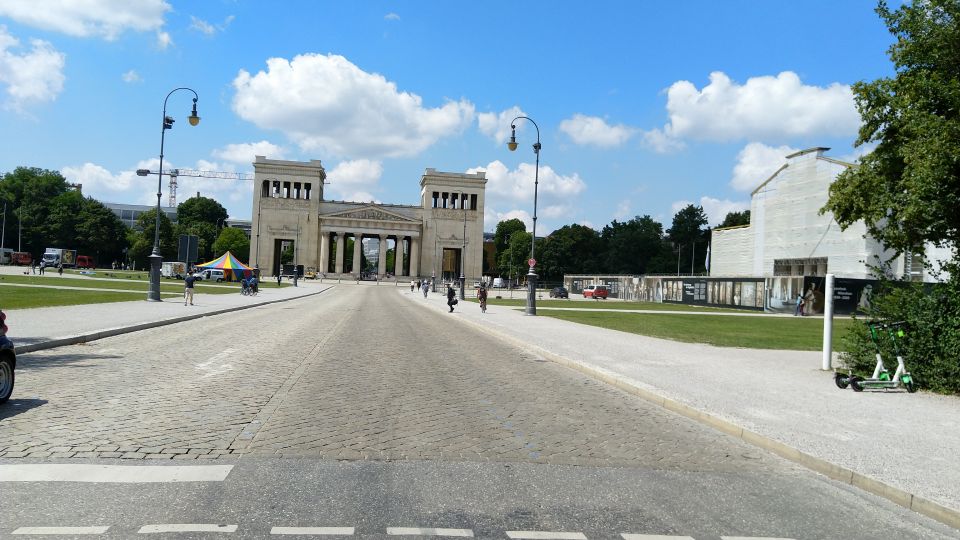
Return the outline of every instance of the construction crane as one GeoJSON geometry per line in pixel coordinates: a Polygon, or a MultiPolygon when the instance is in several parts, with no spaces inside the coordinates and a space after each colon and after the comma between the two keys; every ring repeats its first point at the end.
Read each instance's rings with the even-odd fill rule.
{"type": "MultiPolygon", "coordinates": [[[[176,207],[177,178],[180,176],[196,177],[250,181],[254,179],[253,173],[244,173],[187,169],[168,169],[161,172],[170,178],[168,186],[169,188],[168,207],[176,207]]],[[[160,173],[146,169],[138,169],[135,173],[139,176],[145,176],[160,173]]]]}

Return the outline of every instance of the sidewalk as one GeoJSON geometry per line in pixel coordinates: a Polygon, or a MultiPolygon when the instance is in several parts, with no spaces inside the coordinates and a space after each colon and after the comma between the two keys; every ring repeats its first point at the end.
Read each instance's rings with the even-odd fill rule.
{"type": "Polygon", "coordinates": [[[148,302],[144,291],[144,300],[136,301],[12,310],[5,310],[8,325],[11,329],[8,335],[15,341],[18,354],[97,339],[128,332],[161,326],[320,293],[334,285],[301,280],[298,287],[262,288],[257,296],[243,296],[238,292],[234,294],[204,294],[201,289],[197,289],[193,306],[184,306],[182,296],[164,297],[163,302],[148,302]]]}
{"type": "Polygon", "coordinates": [[[960,398],[920,392],[908,395],[905,391],[856,392],[836,388],[832,372],[820,371],[821,352],[741,349],[682,343],[572,323],[541,315],[532,318],[516,308],[490,305],[485,315],[475,302],[463,301],[448,315],[445,296],[434,292],[426,301],[421,293],[400,289],[408,299],[463,323],[471,324],[550,359],[594,376],[671,410],[728,433],[840,481],[848,483],[960,529],[960,398]]]}

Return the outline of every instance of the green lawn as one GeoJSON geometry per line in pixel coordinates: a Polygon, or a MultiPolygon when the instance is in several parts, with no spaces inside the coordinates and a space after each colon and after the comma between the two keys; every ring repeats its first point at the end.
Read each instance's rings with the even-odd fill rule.
{"type": "MultiPolygon", "coordinates": [[[[134,282],[139,281],[145,283],[149,280],[149,273],[145,271],[119,271],[98,269],[94,275],[84,275],[84,277],[95,279],[122,279],[134,282]]],[[[264,278],[260,282],[260,288],[278,288],[275,279],[264,278]]],[[[178,286],[182,289],[183,285],[181,280],[162,278],[161,285],[165,284],[174,284],[178,286]]],[[[224,282],[218,285],[229,287],[239,287],[239,283],[224,282]]],[[[65,273],[71,273],[80,274],[81,271],[75,270],[65,270],[65,273]]],[[[279,286],[282,287],[293,286],[286,280],[279,286]]],[[[197,282],[197,286],[202,285],[202,282],[197,282]]]]}
{"type": "MultiPolygon", "coordinates": [[[[138,300],[145,300],[147,292],[113,292],[39,288],[17,287],[0,287],[0,309],[22,309],[57,306],[118,302],[138,300]]],[[[174,298],[178,297],[179,293],[170,294],[163,292],[164,297],[174,298]]]]}
{"type": "MultiPolygon", "coordinates": [[[[70,287],[119,289],[146,292],[148,287],[148,281],[144,279],[132,279],[128,281],[107,281],[103,279],[86,279],[69,278],[46,274],[42,275],[6,275],[0,276],[0,287],[5,283],[70,287]]],[[[196,283],[197,291],[212,294],[225,294],[235,292],[241,287],[237,283],[209,284],[196,283]]],[[[183,281],[161,279],[161,292],[183,293],[183,281]]],[[[10,287],[3,290],[14,289],[10,287]]]]}
{"type": "MultiPolygon", "coordinates": [[[[741,313],[745,310],[678,304],[672,304],[649,302],[627,302],[616,300],[576,301],[572,300],[537,298],[537,308],[570,308],[620,310],[682,311],[690,311],[727,313],[741,313]]],[[[488,304],[522,307],[526,305],[525,294],[521,296],[514,290],[514,299],[507,298],[497,299],[492,295],[488,296],[488,304]]]]}
{"type": "MultiPolygon", "coordinates": [[[[765,349],[808,350],[820,350],[822,346],[822,336],[823,320],[819,318],[783,317],[741,317],[717,315],[620,313],[612,311],[606,312],[558,311],[543,310],[538,315],[638,334],[685,342],[702,343],[719,346],[765,349]]],[[[834,318],[833,347],[837,351],[843,335],[856,323],[852,319],[834,318]]]]}

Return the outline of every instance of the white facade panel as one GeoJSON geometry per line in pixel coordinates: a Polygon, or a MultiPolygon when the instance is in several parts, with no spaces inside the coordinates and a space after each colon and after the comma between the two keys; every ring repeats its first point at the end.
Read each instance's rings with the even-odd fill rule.
{"type": "Polygon", "coordinates": [[[731,276],[753,276],[753,231],[750,226],[734,228],[718,229],[712,231],[711,242],[710,272],[714,275],[731,276]]]}

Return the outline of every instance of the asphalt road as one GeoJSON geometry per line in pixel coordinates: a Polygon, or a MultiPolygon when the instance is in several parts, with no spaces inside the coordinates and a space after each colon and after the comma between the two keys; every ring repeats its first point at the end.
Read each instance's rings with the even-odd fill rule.
{"type": "Polygon", "coordinates": [[[0,537],[55,531],[54,537],[86,537],[83,532],[124,539],[153,531],[166,538],[255,538],[294,532],[361,537],[419,537],[438,533],[479,537],[634,538],[649,534],[715,540],[723,537],[816,538],[955,538],[958,532],[882,500],[829,480],[710,429],[508,345],[455,320],[457,316],[425,310],[385,287],[343,286],[309,298],[22,356],[19,360],[16,398],[0,408],[0,537]],[[185,466],[185,475],[207,466],[230,466],[222,480],[142,483],[146,468],[185,466]],[[131,483],[120,483],[116,467],[77,481],[77,469],[90,465],[123,466],[131,483]]]}

